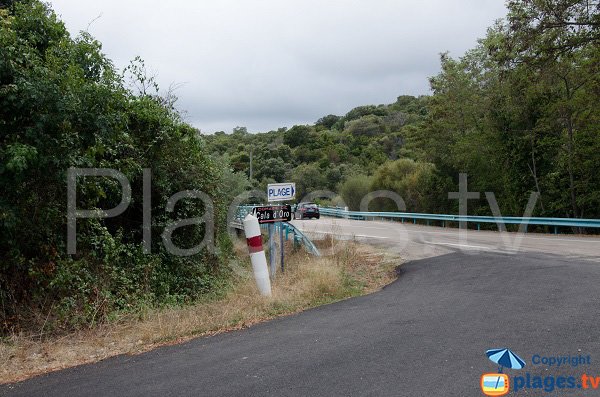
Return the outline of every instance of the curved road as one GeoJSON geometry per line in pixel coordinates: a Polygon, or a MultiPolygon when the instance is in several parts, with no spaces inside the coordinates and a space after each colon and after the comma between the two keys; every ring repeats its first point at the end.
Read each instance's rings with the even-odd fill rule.
{"type": "MultiPolygon", "coordinates": [[[[505,371],[511,375],[571,375],[579,377],[583,373],[600,376],[600,262],[600,243],[598,239],[538,235],[525,237],[518,251],[502,243],[502,237],[493,233],[473,233],[466,242],[453,235],[457,230],[414,227],[398,236],[397,226],[382,222],[323,221],[296,222],[298,226],[312,233],[338,233],[373,240],[415,257],[423,257],[402,265],[399,279],[378,293],[321,307],[296,315],[261,324],[246,330],[191,341],[181,345],[162,348],[137,356],[123,356],[38,377],[22,383],[0,387],[0,395],[17,396],[188,396],[480,396],[479,379],[482,374],[498,370],[484,355],[486,349],[508,346],[526,360],[528,366],[520,371],[505,371]],[[542,356],[571,355],[591,356],[590,363],[576,368],[532,365],[531,358],[537,354],[542,356]],[[440,232],[427,239],[424,232],[440,232]]],[[[537,389],[525,389],[514,395],[534,396],[551,395],[599,395],[600,390],[555,390],[549,394],[537,389]]]]}

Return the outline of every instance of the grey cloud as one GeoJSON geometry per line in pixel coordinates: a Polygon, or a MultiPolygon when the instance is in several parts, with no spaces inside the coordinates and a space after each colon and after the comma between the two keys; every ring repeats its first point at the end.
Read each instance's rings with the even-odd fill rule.
{"type": "Polygon", "coordinates": [[[252,131],[265,131],[299,123],[311,123],[327,113],[342,114],[358,105],[388,103],[403,94],[419,95],[429,93],[427,77],[439,71],[439,53],[449,50],[455,57],[474,46],[494,20],[503,16],[505,11],[502,0],[472,0],[372,1],[347,0],[290,2],[273,0],[235,1],[197,1],[175,0],[168,2],[135,0],[123,1],[109,0],[98,2],[71,0],[52,0],[53,7],[62,17],[70,31],[75,34],[97,16],[102,15],[89,29],[104,45],[103,49],[118,67],[123,67],[138,54],[157,72],[161,87],[166,88],[172,83],[185,83],[178,89],[179,107],[187,112],[187,120],[204,131],[229,130],[238,125],[245,125],[252,131]]]}

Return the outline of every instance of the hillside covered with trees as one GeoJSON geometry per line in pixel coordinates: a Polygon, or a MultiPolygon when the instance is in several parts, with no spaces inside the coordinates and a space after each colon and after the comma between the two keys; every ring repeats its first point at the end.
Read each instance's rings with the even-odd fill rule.
{"type": "MultiPolygon", "coordinates": [[[[457,190],[459,173],[468,173],[470,191],[495,192],[502,214],[518,216],[522,214],[531,192],[541,193],[534,214],[540,216],[596,218],[600,216],[600,176],[596,170],[600,161],[600,13],[598,1],[557,0],[544,2],[520,0],[507,2],[509,12],[507,17],[490,28],[478,46],[457,59],[441,54],[441,73],[430,78],[432,95],[419,97],[401,96],[393,104],[360,106],[343,115],[326,115],[311,125],[300,125],[259,134],[250,134],[241,126],[229,134],[218,132],[205,138],[210,152],[218,154],[240,176],[250,177],[250,157],[252,153],[252,176],[245,184],[262,188],[269,182],[293,181],[297,183],[300,197],[310,191],[325,189],[336,192],[351,209],[357,209],[361,198],[369,191],[384,189],[398,192],[406,202],[408,212],[457,212],[457,200],[448,200],[447,192],[457,190]]],[[[488,203],[484,199],[469,202],[471,214],[491,214],[488,203]]],[[[395,209],[391,202],[373,202],[371,209],[395,209]]]]}

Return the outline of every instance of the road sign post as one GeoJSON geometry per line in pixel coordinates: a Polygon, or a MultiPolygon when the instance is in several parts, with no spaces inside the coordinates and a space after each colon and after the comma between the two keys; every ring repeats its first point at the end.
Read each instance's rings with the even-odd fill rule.
{"type": "Polygon", "coordinates": [[[269,245],[270,275],[272,280],[274,279],[276,272],[276,261],[275,259],[276,255],[276,251],[274,231],[274,223],[268,223],[269,241],[269,245]]]}
{"type": "Polygon", "coordinates": [[[280,262],[282,274],[284,271],[284,250],[283,223],[281,222],[279,223],[280,229],[280,262]]]}
{"type": "MultiPolygon", "coordinates": [[[[269,209],[265,208],[257,209],[257,216],[260,222],[262,216],[264,223],[269,223],[269,237],[270,259],[271,278],[275,278],[276,266],[275,237],[273,231],[273,224],[270,222],[277,222],[279,229],[279,239],[280,261],[281,271],[284,272],[284,257],[283,222],[289,222],[291,219],[291,205],[273,206],[269,209]]],[[[296,190],[295,183],[289,183],[280,183],[268,184],[267,189],[267,197],[269,202],[273,202],[294,200],[296,190]]]]}
{"type": "Polygon", "coordinates": [[[267,206],[262,206],[254,207],[253,212],[260,224],[268,224],[269,244],[269,260],[270,276],[272,279],[275,277],[277,264],[276,247],[276,235],[274,232],[274,225],[278,223],[280,230],[280,245],[282,269],[283,269],[284,254],[283,237],[283,231],[282,222],[287,222],[291,220],[291,205],[269,205],[267,206]]]}

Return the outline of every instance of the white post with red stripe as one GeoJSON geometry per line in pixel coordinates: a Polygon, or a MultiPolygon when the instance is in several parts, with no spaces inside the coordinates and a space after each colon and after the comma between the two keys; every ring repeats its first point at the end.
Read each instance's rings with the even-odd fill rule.
{"type": "Polygon", "coordinates": [[[255,216],[248,214],[243,221],[246,238],[256,283],[262,296],[271,296],[271,286],[266,258],[262,245],[262,241],[260,228],[258,220],[255,216]]]}

